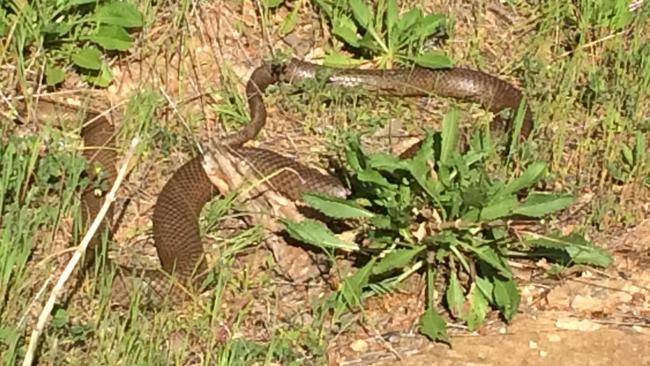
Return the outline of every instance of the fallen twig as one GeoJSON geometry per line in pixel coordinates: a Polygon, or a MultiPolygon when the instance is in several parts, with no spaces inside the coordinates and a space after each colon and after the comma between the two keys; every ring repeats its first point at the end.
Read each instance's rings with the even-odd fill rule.
{"type": "Polygon", "coordinates": [[[39,316],[38,321],[31,335],[29,344],[22,365],[29,366],[32,364],[38,341],[44,329],[56,301],[60,295],[66,282],[79,262],[81,257],[86,250],[91,240],[94,236],[106,214],[110,206],[115,199],[117,191],[128,170],[129,162],[134,154],[140,139],[137,135],[131,142],[130,147],[122,161],[119,168],[118,175],[101,208],[66,267],[53,288],[49,298],[39,316]]]}

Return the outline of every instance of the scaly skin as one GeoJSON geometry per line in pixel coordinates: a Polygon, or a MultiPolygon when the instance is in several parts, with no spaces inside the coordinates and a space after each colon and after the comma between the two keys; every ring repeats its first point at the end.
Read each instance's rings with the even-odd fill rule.
{"type": "MultiPolygon", "coordinates": [[[[364,88],[384,95],[403,96],[421,96],[434,95],[479,103],[488,110],[498,112],[506,108],[516,110],[522,99],[522,93],[510,84],[493,76],[477,71],[459,68],[443,69],[428,69],[416,67],[411,69],[379,70],[341,69],[328,68],[299,60],[293,59],[285,65],[263,64],[254,71],[247,85],[246,90],[251,118],[251,123],[235,133],[218,140],[214,140],[210,143],[228,147],[234,160],[239,159],[250,163],[258,177],[265,177],[282,170],[269,181],[271,188],[292,200],[299,200],[303,192],[309,191],[324,192],[342,196],[348,193],[336,177],[323,174],[288,158],[268,150],[243,147],[244,143],[255,138],[266,122],[266,111],[262,95],[268,86],[279,81],[290,82],[314,78],[318,75],[328,75],[326,81],[335,85],[364,88]]],[[[220,193],[211,182],[203,167],[204,161],[203,157],[196,157],[180,167],[162,189],[154,209],[153,220],[154,241],[163,270],[169,274],[174,273],[185,285],[196,286],[207,269],[199,231],[198,217],[204,205],[220,193]]],[[[116,156],[112,148],[113,128],[107,120],[99,119],[82,131],[86,145],[107,147],[87,151],[86,156],[90,161],[97,161],[109,170],[109,183],[114,177],[116,156]]],[[[104,199],[87,192],[82,195],[85,221],[95,216],[104,199]]],[[[164,291],[166,276],[147,272],[146,275],[154,289],[164,291]]],[[[527,108],[521,133],[523,138],[527,138],[533,126],[532,114],[527,108]]],[[[206,157],[210,157],[213,152],[222,150],[206,147],[206,157]]],[[[410,155],[408,151],[402,157],[410,155]]]]}

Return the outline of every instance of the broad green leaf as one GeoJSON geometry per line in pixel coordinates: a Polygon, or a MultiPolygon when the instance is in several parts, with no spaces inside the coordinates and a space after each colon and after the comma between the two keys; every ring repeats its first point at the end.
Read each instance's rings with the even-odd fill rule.
{"type": "Polygon", "coordinates": [[[478,257],[480,259],[488,264],[498,271],[500,274],[509,279],[512,278],[512,272],[509,266],[502,256],[499,255],[495,250],[488,246],[484,245],[477,247],[464,243],[460,244],[467,250],[474,252],[478,257]]]}
{"type": "Polygon", "coordinates": [[[421,18],[418,22],[416,27],[417,35],[422,39],[428,38],[436,32],[440,27],[444,25],[446,19],[445,15],[438,13],[434,14],[430,14],[421,18]]]}
{"type": "Polygon", "coordinates": [[[541,161],[539,161],[531,164],[519,177],[512,181],[508,183],[504,189],[504,193],[508,194],[515,193],[524,188],[530,187],[539,181],[539,180],[543,175],[545,171],[547,164],[541,161]]]}
{"type": "Polygon", "coordinates": [[[122,27],[109,25],[103,25],[98,28],[96,32],[87,38],[100,45],[105,49],[123,51],[128,50],[133,44],[132,39],[128,32],[122,27]]]}
{"type": "Polygon", "coordinates": [[[332,33],[337,36],[341,38],[344,42],[353,47],[359,47],[359,37],[357,33],[357,28],[354,22],[347,16],[342,15],[335,18],[333,21],[332,33]]]}
{"type": "Polygon", "coordinates": [[[608,267],[613,261],[611,255],[604,250],[595,246],[580,235],[575,232],[566,236],[546,235],[530,234],[526,241],[529,244],[535,247],[550,248],[564,250],[576,264],[581,264],[594,265],[604,267],[608,267]]]}
{"type": "Polygon", "coordinates": [[[413,248],[405,249],[396,249],[389,253],[383,258],[379,262],[374,268],[373,271],[374,274],[379,274],[398,268],[403,268],[407,266],[414,257],[426,248],[423,246],[413,248]]]}
{"type": "Polygon", "coordinates": [[[332,233],[330,229],[325,226],[322,222],[310,219],[306,219],[298,223],[284,219],[280,219],[289,235],[295,239],[321,248],[338,249],[349,251],[358,251],[359,249],[357,244],[344,241],[340,239],[332,233]]]}
{"type": "Polygon", "coordinates": [[[483,206],[486,202],[487,196],[485,192],[481,188],[478,183],[469,187],[462,192],[462,197],[464,205],[468,207],[479,207],[483,206]]]}
{"type": "Polygon", "coordinates": [[[72,60],[74,64],[80,67],[91,70],[100,70],[102,66],[101,53],[97,48],[93,47],[87,47],[81,49],[77,52],[72,55],[72,60]]]}
{"type": "Polygon", "coordinates": [[[458,142],[459,134],[458,122],[459,116],[459,112],[457,108],[454,108],[444,116],[442,126],[442,145],[440,159],[443,164],[449,164],[451,156],[456,152],[458,142]]]}
{"type": "Polygon", "coordinates": [[[431,341],[447,340],[448,336],[447,331],[447,325],[444,319],[432,308],[428,307],[425,311],[420,320],[421,333],[428,337],[431,341]]]}
{"type": "Polygon", "coordinates": [[[421,66],[433,69],[448,68],[452,67],[454,64],[452,60],[444,53],[440,51],[428,51],[413,57],[408,57],[417,64],[421,66]]]}
{"type": "Polygon", "coordinates": [[[368,284],[368,280],[377,259],[373,258],[365,265],[351,276],[348,277],[343,280],[341,292],[349,306],[353,309],[361,305],[360,302],[363,288],[368,284]]]}
{"type": "Polygon", "coordinates": [[[62,36],[68,33],[72,29],[72,25],[68,23],[64,22],[48,22],[43,25],[40,32],[44,33],[58,36],[62,36]]]}
{"type": "Polygon", "coordinates": [[[113,76],[111,71],[109,67],[104,63],[103,62],[101,67],[99,75],[90,77],[90,81],[95,85],[102,87],[106,87],[109,86],[113,79],[113,76]]]}
{"type": "Polygon", "coordinates": [[[475,283],[478,289],[482,292],[483,296],[487,299],[488,303],[496,303],[496,302],[493,297],[494,285],[489,279],[484,277],[478,276],[476,276],[476,281],[475,283]]]}
{"type": "Polygon", "coordinates": [[[494,282],[494,290],[493,294],[496,305],[504,316],[505,320],[509,322],[516,313],[519,307],[520,301],[520,295],[516,283],[512,279],[504,281],[497,278],[494,282]]]}
{"type": "Polygon", "coordinates": [[[472,286],[469,295],[469,310],[464,318],[470,331],[475,331],[478,327],[484,323],[487,314],[488,308],[488,302],[481,291],[476,286],[472,286]]]}
{"type": "Polygon", "coordinates": [[[398,20],[399,12],[398,6],[396,0],[388,0],[387,3],[386,19],[386,23],[389,34],[393,32],[395,26],[398,20]]]}
{"type": "Polygon", "coordinates": [[[409,159],[408,164],[409,171],[416,180],[422,189],[433,199],[437,201],[438,200],[436,186],[436,182],[434,182],[432,177],[433,161],[434,157],[433,146],[433,138],[431,134],[427,134],[419,149],[413,158],[409,159]]]}
{"type": "Polygon", "coordinates": [[[647,157],[646,142],[646,134],[640,131],[637,131],[635,136],[634,155],[634,164],[641,164],[645,161],[647,157]]]}
{"type": "Polygon", "coordinates": [[[379,229],[390,229],[392,221],[390,216],[386,215],[376,215],[370,221],[373,226],[379,229]]]}
{"type": "Polygon", "coordinates": [[[305,193],[303,196],[304,201],[311,207],[316,209],[329,217],[340,219],[365,218],[372,218],[375,214],[359,206],[356,202],[335,197],[331,197],[313,193],[305,193]]]}
{"type": "Polygon", "coordinates": [[[369,169],[365,169],[357,174],[357,179],[364,182],[373,183],[380,186],[390,189],[397,189],[396,185],[391,183],[377,171],[369,169]]]}
{"type": "Polygon", "coordinates": [[[634,166],[634,155],[632,151],[629,147],[625,145],[621,145],[621,151],[624,162],[627,166],[632,167],[634,166]]]}
{"type": "Polygon", "coordinates": [[[407,167],[406,162],[398,157],[394,155],[385,153],[376,153],[368,156],[368,166],[374,169],[379,170],[390,172],[392,173],[396,170],[403,169],[407,167]]]}
{"type": "Polygon", "coordinates": [[[530,217],[534,217],[538,218],[550,213],[563,209],[571,205],[574,201],[573,195],[568,194],[558,195],[542,193],[537,192],[530,195],[524,203],[513,211],[513,213],[530,217]]]}
{"type": "Polygon", "coordinates": [[[504,197],[494,202],[483,208],[480,212],[480,216],[481,220],[493,220],[508,216],[510,216],[518,204],[517,198],[514,196],[510,196],[508,197],[504,197]]]}
{"type": "Polygon", "coordinates": [[[359,173],[363,171],[366,167],[365,160],[365,156],[362,149],[358,136],[354,135],[347,139],[346,160],[350,167],[354,172],[359,173]]]}
{"type": "Polygon", "coordinates": [[[119,26],[127,28],[137,27],[141,27],[143,23],[142,15],[135,5],[131,3],[123,1],[116,2],[112,2],[98,7],[96,13],[97,21],[102,24],[106,24],[119,26]]]}
{"type": "Polygon", "coordinates": [[[63,69],[47,64],[45,70],[46,82],[48,86],[53,86],[60,83],[61,82],[65,79],[65,72],[63,69]]]}
{"type": "Polygon", "coordinates": [[[452,316],[458,319],[462,317],[465,298],[463,289],[458,280],[456,273],[452,272],[449,278],[449,282],[448,287],[446,293],[446,301],[452,316]]]}
{"type": "Polygon", "coordinates": [[[69,7],[86,4],[97,3],[97,0],[69,0],[67,1],[66,2],[66,6],[69,7]]]}
{"type": "Polygon", "coordinates": [[[350,7],[352,8],[352,12],[355,19],[364,29],[368,30],[372,26],[372,22],[374,17],[370,8],[361,0],[349,0],[350,7]]]}
{"type": "Polygon", "coordinates": [[[289,14],[282,22],[279,28],[279,33],[282,37],[283,36],[293,31],[297,23],[298,17],[298,12],[299,8],[300,7],[296,6],[294,8],[289,14]]]}
{"type": "Polygon", "coordinates": [[[364,61],[355,59],[348,56],[344,54],[334,51],[326,55],[323,61],[323,65],[331,67],[351,67],[360,65],[364,63],[364,61]]]}
{"type": "Polygon", "coordinates": [[[419,20],[422,16],[422,12],[418,7],[414,7],[402,15],[400,19],[397,24],[397,28],[400,33],[410,30],[419,20]]]}
{"type": "Polygon", "coordinates": [[[268,8],[274,8],[282,4],[285,0],[263,0],[263,4],[268,8]]]}

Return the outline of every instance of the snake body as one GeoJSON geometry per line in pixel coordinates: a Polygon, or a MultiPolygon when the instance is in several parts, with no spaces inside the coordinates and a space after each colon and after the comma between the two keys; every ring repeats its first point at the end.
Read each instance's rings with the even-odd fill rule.
{"type": "MultiPolygon", "coordinates": [[[[295,59],[283,64],[264,63],[254,71],[246,87],[251,122],[235,133],[220,139],[216,143],[229,149],[239,157],[249,162],[260,176],[266,176],[282,170],[270,180],[270,184],[281,194],[292,200],[300,200],[302,193],[308,191],[322,192],[344,196],[346,191],[338,179],[301,164],[289,158],[268,150],[243,147],[244,143],[256,137],[266,121],[266,111],[263,98],[264,92],[269,85],[279,82],[292,82],[324,76],[327,83],[349,87],[361,87],[384,95],[407,96],[424,96],[431,95],[454,98],[478,103],[490,111],[498,112],[506,108],[516,110],[522,100],[522,93],[509,83],[483,72],[460,68],[432,69],[417,67],[408,69],[372,70],[330,68],[295,59]]],[[[155,244],[162,268],[168,274],[174,273],[177,277],[189,284],[196,284],[206,269],[198,222],[200,213],[205,204],[222,192],[218,192],[205,172],[203,158],[199,156],[192,159],[176,170],[157,198],[152,219],[155,244]]],[[[104,119],[98,119],[81,130],[85,145],[91,147],[84,153],[89,161],[98,163],[105,167],[109,183],[114,180],[116,156],[112,147],[114,131],[112,126],[104,119]]],[[[86,219],[94,217],[104,198],[85,191],[82,199],[86,219]]],[[[528,137],[533,125],[532,114],[526,110],[521,131],[522,137],[528,137]]],[[[150,274],[154,278],[160,275],[150,274]]]]}

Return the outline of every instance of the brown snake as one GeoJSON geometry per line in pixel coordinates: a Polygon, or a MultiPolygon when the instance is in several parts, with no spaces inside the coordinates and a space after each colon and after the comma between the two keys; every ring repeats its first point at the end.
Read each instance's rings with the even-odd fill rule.
{"type": "MultiPolygon", "coordinates": [[[[426,96],[433,95],[453,98],[479,103],[488,110],[498,112],[504,109],[517,110],[522,99],[522,93],[511,84],[483,72],[460,68],[440,69],[421,68],[382,70],[333,69],[294,59],[283,65],[263,64],[254,71],[246,87],[246,93],[250,110],[251,122],[239,131],[214,143],[203,156],[195,157],[176,170],[159,195],[153,212],[153,232],[155,244],[162,268],[167,274],[173,273],[186,285],[198,284],[202,274],[206,272],[207,268],[200,236],[198,220],[203,206],[217,195],[224,193],[217,190],[204,169],[207,159],[228,151],[238,158],[248,162],[260,178],[284,169],[269,180],[270,185],[281,194],[291,200],[300,200],[302,192],[315,191],[344,196],[346,191],[337,178],[319,172],[288,158],[268,150],[243,147],[244,143],[256,137],[266,120],[266,111],[262,95],[268,86],[279,81],[290,82],[314,78],[321,73],[328,75],[327,83],[344,86],[359,86],[383,95],[410,96],[426,96]]],[[[114,128],[106,119],[98,119],[81,130],[86,147],[84,154],[89,161],[98,161],[106,170],[108,180],[111,184],[115,178],[116,155],[113,148],[114,128]]],[[[88,190],[82,196],[85,223],[95,216],[103,200],[88,190]]],[[[527,138],[533,126],[532,114],[526,108],[521,133],[522,137],[527,138]]],[[[147,274],[156,288],[160,288],[162,273],[150,270],[147,274]]]]}

